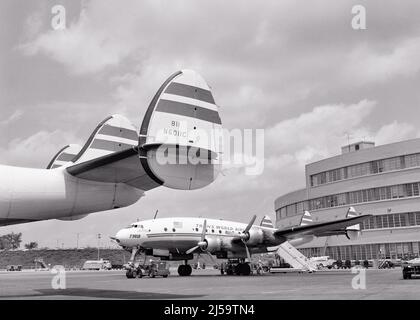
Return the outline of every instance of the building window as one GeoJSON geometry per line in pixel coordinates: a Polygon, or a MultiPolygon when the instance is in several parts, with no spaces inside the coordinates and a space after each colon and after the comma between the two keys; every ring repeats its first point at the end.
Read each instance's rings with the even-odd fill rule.
{"type": "Polygon", "coordinates": [[[420,166],[420,153],[415,154],[390,158],[372,161],[335,169],[315,174],[310,176],[310,183],[312,187],[328,183],[356,177],[357,177],[391,171],[400,170],[406,168],[416,167],[420,166]]]}

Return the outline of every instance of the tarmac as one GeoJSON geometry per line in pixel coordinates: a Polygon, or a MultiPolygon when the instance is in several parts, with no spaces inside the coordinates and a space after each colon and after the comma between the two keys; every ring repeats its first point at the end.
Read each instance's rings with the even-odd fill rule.
{"type": "Polygon", "coordinates": [[[245,276],[221,276],[218,270],[209,269],[203,270],[193,270],[193,274],[189,277],[179,277],[175,269],[171,271],[171,275],[167,278],[155,278],[127,279],[124,270],[98,271],[66,271],[65,280],[60,283],[66,289],[54,289],[53,283],[57,284],[57,279],[51,271],[34,271],[0,272],[0,299],[126,299],[199,299],[224,300],[229,299],[246,300],[253,299],[276,300],[280,299],[305,300],[331,299],[348,300],[393,299],[420,299],[420,279],[403,280],[401,268],[388,270],[367,269],[364,273],[354,273],[350,270],[329,270],[312,273],[282,273],[245,276]]]}

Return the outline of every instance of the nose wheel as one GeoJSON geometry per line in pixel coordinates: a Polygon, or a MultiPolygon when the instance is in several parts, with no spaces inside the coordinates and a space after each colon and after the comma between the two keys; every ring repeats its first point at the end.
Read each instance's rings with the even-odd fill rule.
{"type": "Polygon", "coordinates": [[[190,276],[192,272],[192,268],[191,265],[187,264],[183,265],[180,265],[178,268],[178,272],[179,276],[190,276]]]}

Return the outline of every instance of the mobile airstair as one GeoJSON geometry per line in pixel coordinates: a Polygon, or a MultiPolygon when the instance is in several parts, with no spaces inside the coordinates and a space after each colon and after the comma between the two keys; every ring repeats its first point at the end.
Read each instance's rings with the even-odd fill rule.
{"type": "MultiPolygon", "coordinates": [[[[297,271],[301,271],[312,272],[318,269],[313,265],[311,261],[293,246],[287,241],[281,244],[281,245],[277,247],[277,251],[276,254],[278,255],[294,269],[297,271]]],[[[279,269],[285,269],[283,268],[272,268],[272,272],[285,272],[279,269]]]]}

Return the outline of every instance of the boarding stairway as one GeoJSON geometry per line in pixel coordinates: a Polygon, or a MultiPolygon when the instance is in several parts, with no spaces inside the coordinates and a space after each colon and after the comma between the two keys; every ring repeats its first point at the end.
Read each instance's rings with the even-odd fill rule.
{"type": "Polygon", "coordinates": [[[287,241],[281,244],[278,248],[276,253],[289,264],[292,268],[311,272],[317,270],[310,260],[294,247],[287,241]]]}
{"type": "Polygon", "coordinates": [[[35,269],[42,269],[46,270],[44,269],[49,269],[48,265],[44,262],[43,258],[38,258],[40,257],[34,259],[35,266],[35,269]],[[38,264],[41,267],[39,268],[38,268],[38,264]]]}

